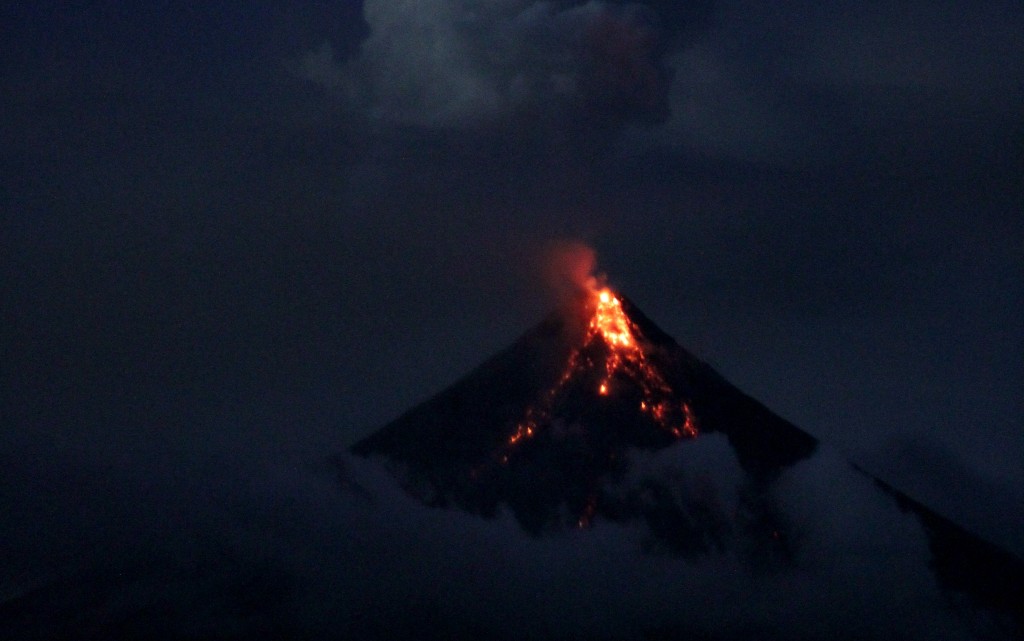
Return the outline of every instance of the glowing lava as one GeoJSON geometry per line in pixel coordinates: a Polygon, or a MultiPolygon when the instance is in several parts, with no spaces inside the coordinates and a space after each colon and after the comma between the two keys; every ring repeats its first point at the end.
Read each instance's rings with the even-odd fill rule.
{"type": "Polygon", "coordinates": [[[609,289],[604,288],[597,294],[597,306],[590,323],[590,334],[599,333],[610,347],[616,348],[621,347],[631,350],[638,350],[629,321],[621,306],[621,302],[613,295],[609,289]]]}
{"type": "MultiPolygon", "coordinates": [[[[649,360],[637,336],[637,330],[623,309],[621,301],[609,288],[591,290],[592,299],[587,309],[593,308],[582,344],[571,353],[564,371],[557,382],[546,393],[539,404],[528,408],[525,415],[507,441],[508,446],[514,446],[536,434],[543,424],[551,418],[550,413],[555,401],[571,381],[576,380],[594,367],[600,372],[600,380],[595,391],[602,397],[614,395],[616,381],[628,380],[640,388],[641,396],[637,409],[651,418],[658,425],[676,438],[695,437],[698,431],[695,418],[689,404],[678,401],[672,389],[657,368],[649,360]],[[604,354],[603,361],[594,362],[592,354],[604,354]]],[[[508,462],[505,454],[502,462],[508,462]]]]}

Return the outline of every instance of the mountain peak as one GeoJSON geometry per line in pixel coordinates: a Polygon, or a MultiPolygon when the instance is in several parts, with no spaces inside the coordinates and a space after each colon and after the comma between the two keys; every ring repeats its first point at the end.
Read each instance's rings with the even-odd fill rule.
{"type": "Polygon", "coordinates": [[[589,291],[583,300],[582,306],[585,329],[570,352],[563,369],[556,381],[542,393],[537,401],[526,408],[525,416],[517,424],[507,443],[511,449],[532,438],[558,415],[557,409],[566,410],[565,404],[574,393],[593,404],[600,399],[586,399],[586,389],[597,396],[633,404],[635,410],[650,419],[659,429],[677,439],[697,437],[696,420],[685,393],[668,382],[662,368],[650,354],[657,348],[648,342],[626,311],[622,301],[609,287],[589,291]]]}

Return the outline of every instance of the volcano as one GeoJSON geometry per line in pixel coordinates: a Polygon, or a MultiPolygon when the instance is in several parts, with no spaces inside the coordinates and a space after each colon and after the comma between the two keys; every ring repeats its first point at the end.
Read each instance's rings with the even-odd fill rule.
{"type": "Polygon", "coordinates": [[[747,477],[751,528],[775,546],[781,546],[783,528],[756,500],[782,470],[814,453],[816,440],[744,394],[660,330],[631,301],[607,288],[585,290],[511,345],[439,395],[414,408],[352,448],[357,455],[383,455],[409,491],[428,504],[441,507],[452,505],[481,516],[493,516],[502,504],[509,506],[522,526],[533,534],[566,527],[587,528],[597,517],[619,522],[638,519],[648,522],[663,542],[679,551],[702,551],[716,541],[716,509],[706,502],[679,501],[673,489],[651,477],[626,491],[610,491],[627,477],[631,451],[659,451],[719,433],[726,437],[747,477]]]}
{"type": "MultiPolygon", "coordinates": [[[[587,287],[508,347],[446,389],[352,446],[354,455],[382,461],[407,493],[424,504],[493,519],[507,509],[524,530],[536,538],[601,527],[601,522],[638,528],[645,533],[644,548],[692,559],[736,552],[754,574],[801,566],[807,560],[800,547],[810,544],[806,512],[797,519],[785,489],[787,473],[820,458],[829,461],[817,489],[840,485],[839,477],[856,476],[895,511],[913,518],[926,535],[931,556],[927,570],[941,588],[999,615],[998,630],[1024,631],[1024,565],[1017,557],[984,541],[833,452],[821,456],[819,441],[744,393],[662,331],[629,299],[608,287],[587,287]]],[[[870,525],[862,525],[868,546],[885,547],[870,525]]]]}

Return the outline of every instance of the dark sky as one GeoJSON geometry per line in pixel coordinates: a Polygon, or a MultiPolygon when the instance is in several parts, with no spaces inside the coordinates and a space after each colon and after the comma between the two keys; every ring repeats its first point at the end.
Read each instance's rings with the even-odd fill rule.
{"type": "Polygon", "coordinates": [[[409,3],[367,2],[259,3],[188,9],[177,3],[8,3],[0,12],[0,463],[9,477],[7,500],[33,501],[31,478],[118,468],[159,473],[154,452],[195,453],[241,441],[264,443],[263,452],[327,453],[342,448],[451,382],[537,322],[552,306],[538,266],[553,243],[580,239],[596,248],[603,273],[667,332],[763,403],[912,495],[1024,554],[1024,331],[1024,7],[1018,2],[904,2],[885,8],[854,2],[563,2],[436,0],[409,3]]]}

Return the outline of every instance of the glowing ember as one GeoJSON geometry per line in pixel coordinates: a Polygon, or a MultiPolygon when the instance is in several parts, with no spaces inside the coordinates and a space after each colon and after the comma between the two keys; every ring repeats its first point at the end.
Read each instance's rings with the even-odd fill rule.
{"type": "MultiPolygon", "coordinates": [[[[535,435],[540,426],[550,418],[550,408],[567,384],[591,368],[597,368],[603,373],[596,391],[601,397],[613,394],[613,380],[617,377],[633,381],[641,390],[640,411],[649,416],[663,429],[677,438],[694,437],[698,434],[695,416],[687,403],[676,400],[672,389],[656,367],[650,363],[636,335],[635,327],[626,314],[618,297],[607,287],[591,291],[593,311],[588,324],[582,346],[571,353],[566,368],[554,386],[548,390],[540,404],[530,407],[507,441],[508,446],[513,446],[535,435]],[[605,353],[603,362],[594,363],[586,354],[605,353]],[[606,350],[592,350],[598,340],[605,345],[606,350]]],[[[507,463],[507,454],[502,456],[502,463],[507,463]]]]}
{"type": "Polygon", "coordinates": [[[591,494],[587,499],[582,511],[577,520],[577,528],[582,529],[590,527],[591,524],[596,511],[597,503],[597,495],[591,494]]]}
{"type": "Polygon", "coordinates": [[[600,291],[598,295],[598,304],[590,322],[588,341],[594,333],[599,333],[610,347],[624,347],[632,351],[639,351],[632,334],[631,325],[621,306],[621,302],[606,288],[600,291]]]}

